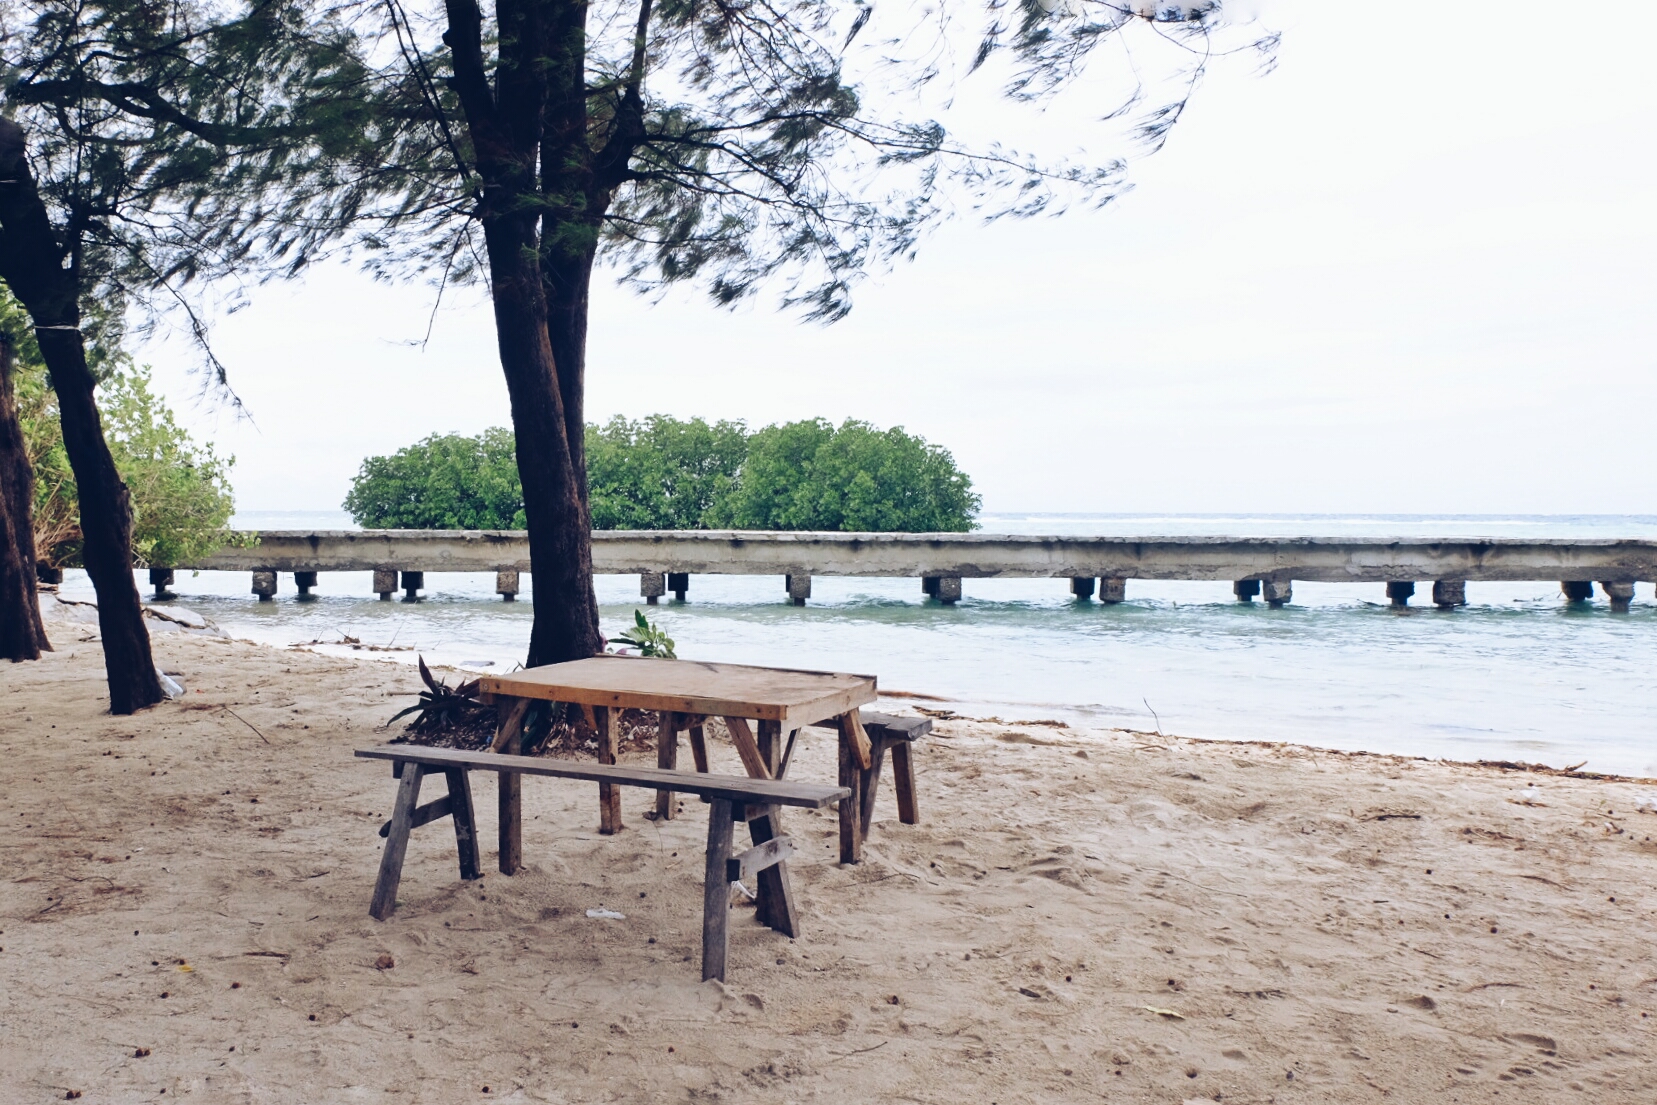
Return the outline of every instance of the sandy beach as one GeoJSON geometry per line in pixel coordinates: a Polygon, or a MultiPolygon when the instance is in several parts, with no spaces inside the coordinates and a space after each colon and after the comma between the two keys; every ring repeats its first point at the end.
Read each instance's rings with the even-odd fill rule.
{"type": "MultiPolygon", "coordinates": [[[[943,719],[918,751],[922,825],[899,825],[887,782],[862,865],[836,864],[834,812],[789,814],[804,934],[791,942],[735,911],[728,984],[698,981],[704,816],[693,801],[675,822],[648,821],[649,791],[623,791],[624,832],[600,837],[595,787],[550,779],[525,783],[524,873],[494,873],[494,779],[475,778],[487,877],[460,883],[447,821],[415,831],[395,916],[381,924],[366,914],[394,785],[384,765],[352,759],[419,685],[407,665],[329,657],[177,631],[156,634],[157,658],[187,694],[135,717],[107,716],[95,627],[55,614],[56,652],[36,663],[0,667],[0,774],[7,796],[0,909],[0,1100],[7,1102],[448,1102],[469,1101],[1416,1102],[1657,1100],[1657,957],[1651,938],[1657,902],[1657,784],[1041,724],[1041,719],[943,719]]],[[[832,734],[805,730],[791,776],[833,781],[832,734]]],[[[720,746],[713,770],[740,772],[734,751],[720,746]]]]}

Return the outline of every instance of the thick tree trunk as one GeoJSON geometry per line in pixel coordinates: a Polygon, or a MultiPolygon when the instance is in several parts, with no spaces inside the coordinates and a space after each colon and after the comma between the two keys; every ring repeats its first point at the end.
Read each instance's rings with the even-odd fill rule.
{"type": "Polygon", "coordinates": [[[577,468],[558,371],[548,333],[547,306],[532,238],[518,219],[485,224],[500,358],[510,397],[530,545],[534,616],[527,667],[584,658],[604,651],[592,574],[590,522],[584,476],[577,468]]]}
{"type": "Polygon", "coordinates": [[[36,577],[36,561],[32,520],[33,498],[33,475],[21,429],[13,383],[13,350],[9,335],[0,332],[0,655],[13,662],[38,659],[41,652],[52,650],[40,618],[36,577]]]}
{"type": "Polygon", "coordinates": [[[112,714],[129,714],[163,699],[132,568],[130,499],[105,441],[94,395],[96,380],[87,364],[80,325],[78,277],[61,263],[65,251],[57,240],[24,154],[24,133],[15,123],[0,119],[0,276],[29,312],[58,402],[65,447],[78,487],[84,565],[95,587],[112,714]]]}

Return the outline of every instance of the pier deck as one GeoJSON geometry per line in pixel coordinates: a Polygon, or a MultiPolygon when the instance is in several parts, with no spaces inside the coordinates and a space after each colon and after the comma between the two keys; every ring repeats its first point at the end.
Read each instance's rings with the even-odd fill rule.
{"type": "MultiPolygon", "coordinates": [[[[976,578],[1069,578],[1076,596],[1092,596],[1096,579],[1103,602],[1122,601],[1127,580],[1232,580],[1239,600],[1261,595],[1275,606],[1290,600],[1292,581],[1382,583],[1395,604],[1407,604],[1415,582],[1432,582],[1440,606],[1461,605],[1468,581],[1561,581],[1569,599],[1586,599],[1597,581],[1614,604],[1626,605],[1636,582],[1657,580],[1657,541],[1596,539],[1502,539],[1406,540],[1350,538],[1119,537],[752,531],[598,531],[593,534],[594,571],[599,574],[638,574],[643,596],[652,601],[670,590],[683,598],[691,574],[783,575],[788,596],[801,605],[809,595],[811,576],[919,577],[928,593],[947,603],[960,597],[960,580],[976,578]]],[[[255,572],[255,593],[274,594],[276,572],[295,572],[301,595],[315,585],[318,572],[374,571],[381,596],[402,588],[412,597],[424,586],[423,572],[497,572],[497,590],[508,598],[518,593],[518,574],[530,569],[528,539],[522,531],[263,531],[252,547],[229,547],[193,563],[151,570],[159,591],[175,568],[255,572]]]]}

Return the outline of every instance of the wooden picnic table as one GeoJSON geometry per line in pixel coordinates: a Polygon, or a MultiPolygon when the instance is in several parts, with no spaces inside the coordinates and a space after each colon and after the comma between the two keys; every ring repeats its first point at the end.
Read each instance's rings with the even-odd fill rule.
{"type": "MultiPolygon", "coordinates": [[[[495,704],[500,723],[492,751],[522,754],[527,712],[536,701],[576,704],[586,710],[598,734],[599,763],[616,763],[619,712],[629,708],[659,713],[657,767],[670,770],[677,767],[678,733],[687,732],[697,772],[708,773],[704,722],[711,717],[722,717],[747,774],[754,779],[784,779],[800,728],[829,722],[839,732],[839,783],[851,792],[839,805],[841,862],[860,862],[865,824],[860,812],[864,784],[877,765],[858,708],[877,699],[875,676],[607,655],[479,678],[481,696],[495,704]]],[[[758,873],[758,916],[763,923],[792,937],[799,932],[785,866],[778,865],[758,873]]],[[[511,875],[521,866],[521,803],[519,775],[502,771],[499,789],[500,870],[511,875]]],[[[747,824],[756,847],[782,834],[779,809],[753,806],[747,824]]],[[[620,787],[600,782],[600,833],[620,831],[620,787]]],[[[656,817],[672,819],[674,794],[662,789],[656,794],[656,817]]]]}

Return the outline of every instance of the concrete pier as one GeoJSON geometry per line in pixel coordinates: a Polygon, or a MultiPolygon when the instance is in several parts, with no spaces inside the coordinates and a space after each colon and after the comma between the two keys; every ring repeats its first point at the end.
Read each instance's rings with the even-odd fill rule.
{"type": "MultiPolygon", "coordinates": [[[[687,590],[689,574],[784,575],[790,602],[809,598],[811,575],[921,578],[927,594],[947,603],[959,600],[960,581],[967,578],[1041,578],[1094,581],[1098,598],[1107,604],[1124,601],[1127,579],[1229,581],[1239,601],[1259,596],[1274,607],[1291,602],[1293,581],[1392,584],[1434,580],[1435,606],[1464,604],[1468,582],[1563,580],[1562,589],[1570,601],[1588,601],[1598,580],[1615,610],[1622,606],[1621,589],[1657,579],[1657,540],[1475,539],[1417,541],[1341,538],[1118,537],[726,531],[600,531],[593,534],[594,572],[664,577],[662,593],[687,590]]],[[[509,531],[268,531],[246,547],[230,547],[192,563],[162,566],[157,570],[184,569],[278,572],[374,571],[376,592],[385,598],[424,572],[525,572],[530,568],[526,535],[509,531]]],[[[254,588],[264,598],[275,594],[273,579],[254,588]]]]}
{"type": "Polygon", "coordinates": [[[1466,605],[1466,582],[1461,580],[1441,580],[1433,582],[1432,601],[1441,610],[1447,610],[1466,605]]]}
{"type": "Polygon", "coordinates": [[[506,602],[514,602],[520,589],[520,572],[515,568],[499,569],[496,573],[495,591],[506,602]]]}
{"type": "Polygon", "coordinates": [[[1634,593],[1634,587],[1633,583],[1602,582],[1601,587],[1609,601],[1613,612],[1627,612],[1630,608],[1634,593]]]}
{"type": "Polygon", "coordinates": [[[1071,593],[1078,598],[1091,598],[1095,591],[1095,581],[1093,577],[1081,577],[1071,579],[1071,593]]]}
{"type": "Polygon", "coordinates": [[[657,605],[660,597],[666,593],[666,579],[664,573],[656,572],[646,572],[640,574],[640,595],[650,605],[657,605]]]}
{"type": "Polygon", "coordinates": [[[419,598],[418,592],[424,588],[424,572],[404,570],[401,574],[401,581],[404,592],[404,602],[416,602],[419,598]]]}
{"type": "Polygon", "coordinates": [[[153,588],[154,596],[156,600],[172,599],[178,597],[169,590],[175,581],[174,571],[169,568],[151,568],[148,573],[149,581],[153,588]]]}
{"type": "Polygon", "coordinates": [[[318,585],[318,573],[314,571],[295,571],[294,578],[299,599],[311,598],[311,590],[318,585]]]}
{"type": "Polygon", "coordinates": [[[252,593],[258,596],[261,602],[273,600],[277,590],[277,572],[268,570],[255,570],[252,576],[252,593]]]}
{"type": "Polygon", "coordinates": [[[667,589],[672,592],[676,601],[684,603],[689,587],[689,573],[667,573],[667,589]]]}
{"type": "Polygon", "coordinates": [[[1386,585],[1386,592],[1390,605],[1396,608],[1403,608],[1408,606],[1410,598],[1415,594],[1415,583],[1411,581],[1389,581],[1386,585]]]}

